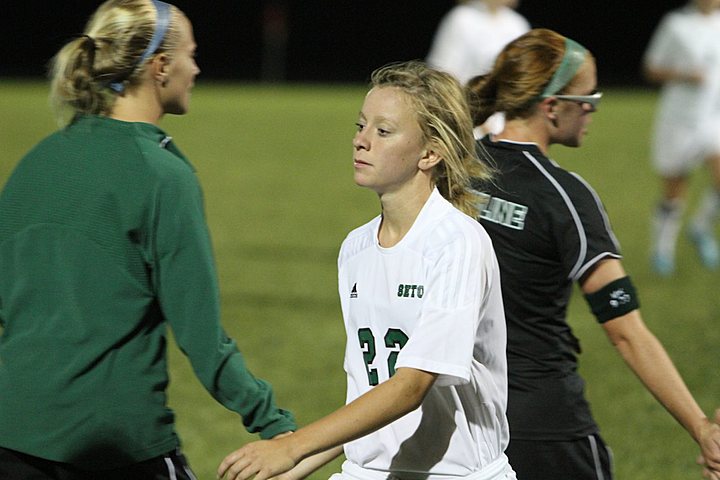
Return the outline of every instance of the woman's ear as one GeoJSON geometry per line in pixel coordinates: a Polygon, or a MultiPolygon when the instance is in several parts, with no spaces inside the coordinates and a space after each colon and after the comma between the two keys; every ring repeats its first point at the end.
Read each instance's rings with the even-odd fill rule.
{"type": "Polygon", "coordinates": [[[437,165],[442,159],[442,158],[436,151],[430,143],[423,153],[418,163],[418,168],[421,170],[426,171],[431,169],[437,165]]]}
{"type": "Polygon", "coordinates": [[[558,103],[556,98],[549,97],[544,99],[538,104],[538,108],[542,110],[546,117],[553,122],[557,120],[557,115],[556,111],[558,103]]]}
{"type": "Polygon", "coordinates": [[[168,56],[164,52],[159,54],[155,55],[152,61],[152,67],[153,77],[156,82],[162,86],[166,86],[168,79],[168,69],[170,61],[168,56]]]}

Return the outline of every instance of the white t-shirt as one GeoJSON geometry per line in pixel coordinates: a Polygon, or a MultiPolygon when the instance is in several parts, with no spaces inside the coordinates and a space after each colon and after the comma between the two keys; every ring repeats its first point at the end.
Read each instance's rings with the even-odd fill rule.
{"type": "Polygon", "coordinates": [[[692,5],[667,13],[654,33],[645,55],[645,64],[651,67],[689,72],[704,72],[705,81],[698,85],[682,82],[668,82],[663,87],[659,114],[663,120],[695,126],[709,118],[720,119],[720,12],[709,15],[704,15],[692,5]]]}
{"type": "Polygon", "coordinates": [[[653,163],[657,171],[665,176],[682,175],[699,165],[708,155],[720,152],[720,12],[705,16],[692,4],[665,15],[654,33],[645,54],[644,63],[651,68],[669,69],[687,72],[704,72],[704,80],[700,85],[683,82],[668,82],[663,85],[656,115],[652,146],[653,163]]]}
{"type": "Polygon", "coordinates": [[[490,239],[478,222],[456,209],[435,190],[427,201],[410,230],[398,244],[384,249],[377,242],[381,216],[351,232],[343,242],[339,257],[339,291],[347,336],[344,366],[347,373],[347,402],[351,401],[390,377],[395,368],[408,367],[440,374],[421,407],[380,430],[345,445],[347,461],[374,472],[430,473],[429,479],[436,475],[468,476],[502,456],[510,438],[506,417],[507,389],[506,332],[498,265],[490,239]]]}
{"type": "MultiPolygon", "coordinates": [[[[442,19],[435,34],[427,59],[428,65],[451,74],[457,78],[460,83],[464,85],[475,76],[484,74],[490,71],[498,54],[508,43],[528,31],[530,26],[526,19],[511,8],[503,7],[494,12],[490,11],[483,0],[475,0],[453,7],[442,19]]],[[[476,131],[476,137],[480,138],[488,133],[496,134],[502,132],[504,125],[504,115],[499,112],[492,115],[481,128],[476,131]]]]}
{"type": "Polygon", "coordinates": [[[472,77],[490,72],[496,57],[505,45],[529,30],[530,26],[526,19],[511,8],[503,7],[491,14],[484,1],[476,0],[453,7],[442,19],[435,34],[427,60],[428,65],[453,74],[463,85],[472,77]]]}

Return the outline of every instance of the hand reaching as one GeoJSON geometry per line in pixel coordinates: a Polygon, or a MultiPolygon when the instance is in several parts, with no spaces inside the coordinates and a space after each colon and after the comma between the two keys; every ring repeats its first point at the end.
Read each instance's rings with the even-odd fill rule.
{"type": "Polygon", "coordinates": [[[703,466],[703,477],[710,480],[720,480],[720,409],[715,410],[714,422],[710,422],[703,428],[700,438],[701,455],[697,458],[697,463],[703,466]]]}
{"type": "Polygon", "coordinates": [[[252,478],[256,480],[265,480],[282,474],[292,469],[297,463],[299,459],[293,457],[290,451],[290,442],[287,435],[282,435],[270,440],[265,440],[253,442],[246,445],[226,456],[219,466],[217,473],[218,478],[224,478],[228,480],[244,480],[252,478]]]}

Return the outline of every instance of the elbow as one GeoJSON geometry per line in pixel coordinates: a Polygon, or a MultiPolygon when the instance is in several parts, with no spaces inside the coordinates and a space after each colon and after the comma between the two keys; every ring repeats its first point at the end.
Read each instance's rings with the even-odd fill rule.
{"type": "Polygon", "coordinates": [[[426,390],[417,390],[411,393],[408,397],[408,406],[410,411],[417,409],[421,406],[429,390],[429,388],[426,390]]]}
{"type": "Polygon", "coordinates": [[[405,391],[404,398],[404,403],[406,407],[406,411],[412,411],[420,407],[428,393],[432,384],[428,385],[409,385],[405,391]]]}
{"type": "Polygon", "coordinates": [[[403,403],[407,412],[411,411],[420,407],[437,377],[437,374],[422,371],[413,369],[398,369],[395,375],[395,380],[401,383],[403,403]]]}
{"type": "Polygon", "coordinates": [[[645,64],[642,69],[642,75],[646,82],[654,85],[658,85],[662,83],[662,77],[659,72],[655,69],[645,64]]]}
{"type": "Polygon", "coordinates": [[[622,356],[626,358],[634,352],[641,350],[648,344],[655,341],[654,337],[642,320],[637,309],[627,314],[608,321],[603,324],[604,329],[609,340],[622,356]]]}
{"type": "Polygon", "coordinates": [[[609,341],[616,349],[628,343],[628,338],[623,329],[619,328],[614,328],[613,322],[623,321],[617,318],[616,319],[612,319],[603,324],[605,328],[606,334],[609,341]]]}

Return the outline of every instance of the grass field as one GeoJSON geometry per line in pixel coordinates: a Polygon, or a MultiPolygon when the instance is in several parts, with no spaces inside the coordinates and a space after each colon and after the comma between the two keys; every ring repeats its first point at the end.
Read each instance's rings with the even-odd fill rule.
{"type": "MultiPolygon", "coordinates": [[[[291,409],[302,425],[327,413],[344,402],[343,348],[344,334],[336,292],[336,252],[346,232],[378,213],[376,196],[352,183],[351,140],[364,86],[276,86],[201,84],[195,90],[190,115],[166,118],[162,125],[194,163],[205,191],[207,215],[215,247],[222,292],[223,324],[238,342],[253,372],[273,383],[281,406],[291,409]]],[[[648,265],[649,222],[658,184],[649,167],[647,144],[656,97],[653,91],[612,90],[607,92],[584,147],[577,151],[556,146],[550,153],[560,163],[584,176],[602,196],[625,254],[624,263],[639,289],[644,319],[667,348],[702,407],[709,413],[720,404],[720,376],[718,361],[720,297],[717,286],[720,273],[703,271],[688,241],[680,240],[678,273],[671,279],[654,277],[648,265]]],[[[618,480],[698,479],[701,473],[693,462],[698,449],[686,434],[652,398],[614,352],[578,294],[571,305],[571,321],[584,348],[580,366],[588,384],[588,395],[605,438],[614,451],[618,480]]],[[[225,454],[256,437],[246,434],[237,416],[215,403],[194,377],[186,359],[172,347],[170,403],[177,413],[178,428],[187,456],[200,479],[214,478],[215,468],[225,454]]],[[[1,81],[0,86],[0,186],[22,154],[55,127],[46,101],[47,87],[42,83],[1,81]]],[[[692,203],[707,180],[700,173],[693,178],[692,203]]],[[[335,461],[312,478],[325,479],[340,466],[335,461]]]]}

